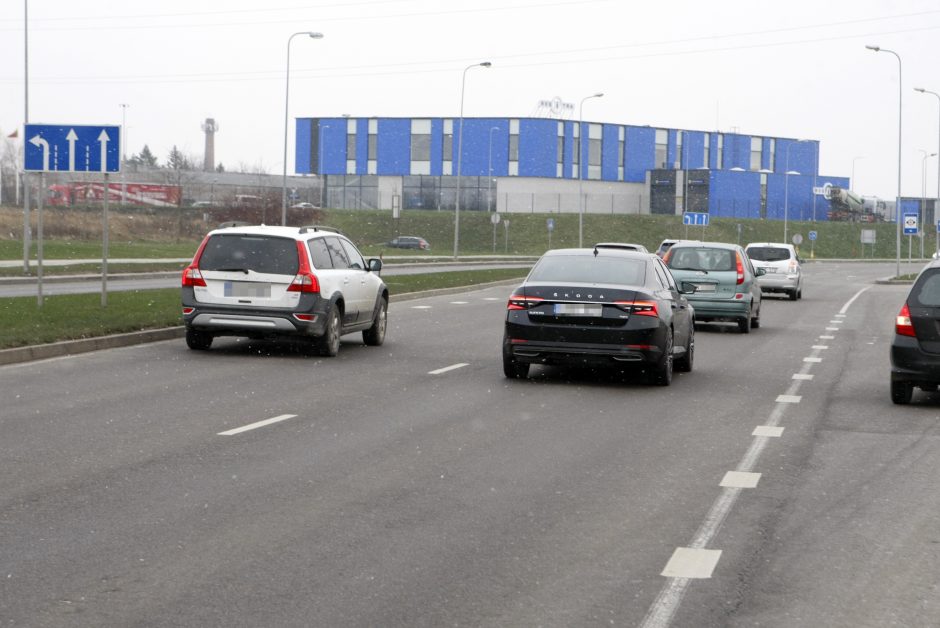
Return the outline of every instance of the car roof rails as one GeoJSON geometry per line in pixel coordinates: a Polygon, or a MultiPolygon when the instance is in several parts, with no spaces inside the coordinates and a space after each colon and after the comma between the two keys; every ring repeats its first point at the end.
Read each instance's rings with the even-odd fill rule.
{"type": "Polygon", "coordinates": [[[242,221],[227,221],[221,223],[216,227],[219,229],[232,228],[249,226],[253,223],[242,221]]]}
{"type": "Polygon", "coordinates": [[[325,231],[332,232],[344,235],[339,229],[327,226],[319,225],[308,225],[300,227],[299,233],[304,234],[311,230],[315,232],[321,231],[325,231]]]}

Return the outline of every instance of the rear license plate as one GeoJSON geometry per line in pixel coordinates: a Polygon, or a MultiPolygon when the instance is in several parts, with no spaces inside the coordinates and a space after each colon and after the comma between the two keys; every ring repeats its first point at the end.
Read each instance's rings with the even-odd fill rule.
{"type": "Polygon", "coordinates": [[[270,297],[271,293],[270,284],[247,282],[238,282],[226,281],[224,284],[224,296],[229,297],[270,297]]]}
{"type": "Polygon", "coordinates": [[[696,287],[696,292],[716,292],[716,285],[709,283],[697,283],[693,285],[696,287]]]}
{"type": "Polygon", "coordinates": [[[778,272],[777,271],[776,267],[764,267],[765,273],[769,274],[774,273],[778,272]]]}
{"type": "Polygon", "coordinates": [[[600,317],[603,313],[603,306],[599,305],[573,304],[555,304],[554,309],[554,314],[560,316],[579,316],[600,317]]]}

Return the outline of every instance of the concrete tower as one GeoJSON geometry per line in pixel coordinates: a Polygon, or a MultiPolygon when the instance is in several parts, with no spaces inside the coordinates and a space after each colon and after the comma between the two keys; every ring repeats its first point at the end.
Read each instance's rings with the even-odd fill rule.
{"type": "Polygon", "coordinates": [[[211,172],[215,170],[214,151],[214,134],[220,128],[213,118],[207,118],[202,125],[202,129],[205,133],[204,166],[204,171],[211,172]]]}

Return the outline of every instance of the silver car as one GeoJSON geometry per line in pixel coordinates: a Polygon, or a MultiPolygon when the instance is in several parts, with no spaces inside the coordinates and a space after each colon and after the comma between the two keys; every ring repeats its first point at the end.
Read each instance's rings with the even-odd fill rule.
{"type": "Polygon", "coordinates": [[[786,293],[792,301],[802,298],[803,278],[800,259],[793,245],[782,243],[750,243],[745,250],[755,268],[763,268],[766,273],[757,279],[762,292],[786,293]]]}

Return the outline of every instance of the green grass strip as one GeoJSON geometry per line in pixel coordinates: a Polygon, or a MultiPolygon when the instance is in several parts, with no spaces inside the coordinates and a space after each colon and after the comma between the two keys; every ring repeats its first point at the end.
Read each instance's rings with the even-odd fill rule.
{"type": "MultiPolygon", "coordinates": [[[[180,292],[178,288],[163,289],[120,292],[109,292],[107,307],[101,307],[101,293],[45,296],[42,308],[38,306],[36,296],[0,299],[0,349],[25,346],[181,325],[180,292]]],[[[524,278],[528,269],[493,269],[478,271],[461,271],[384,277],[392,295],[436,289],[471,285],[515,278],[524,278]]]]}

